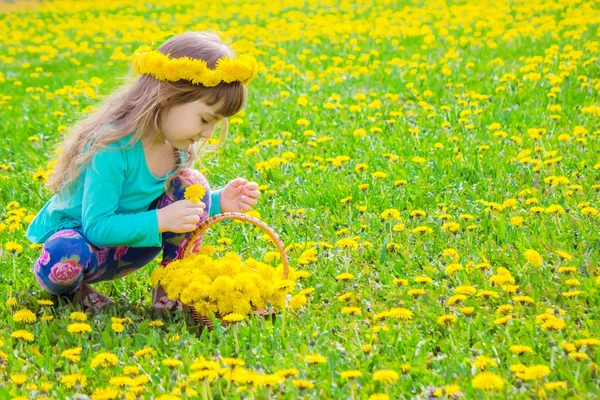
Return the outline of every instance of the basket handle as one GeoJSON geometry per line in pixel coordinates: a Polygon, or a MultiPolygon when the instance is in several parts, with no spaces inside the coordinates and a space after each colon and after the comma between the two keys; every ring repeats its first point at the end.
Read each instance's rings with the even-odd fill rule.
{"type": "Polygon", "coordinates": [[[283,264],[283,279],[287,279],[289,271],[289,262],[286,250],[283,242],[274,230],[268,225],[259,219],[243,213],[233,212],[225,212],[209,218],[197,226],[197,227],[191,234],[183,253],[183,257],[189,255],[193,245],[197,237],[202,234],[210,227],[224,220],[236,220],[250,223],[262,229],[273,241],[280,252],[283,264]]]}

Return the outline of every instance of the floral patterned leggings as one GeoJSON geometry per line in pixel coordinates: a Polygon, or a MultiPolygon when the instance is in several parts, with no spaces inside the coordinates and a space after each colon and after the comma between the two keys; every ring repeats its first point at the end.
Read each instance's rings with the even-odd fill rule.
{"type": "MultiPolygon", "coordinates": [[[[54,295],[71,296],[79,290],[83,282],[90,283],[121,278],[141,268],[150,262],[162,251],[162,267],[173,260],[180,258],[187,244],[191,232],[183,233],[163,232],[162,237],[162,247],[130,247],[126,246],[108,247],[96,247],[85,238],[81,229],[66,229],[57,232],[48,238],[42,247],[41,254],[34,264],[33,271],[36,280],[43,289],[54,295]]],[[[167,191],[151,203],[148,209],[162,208],[176,201],[184,199],[185,189],[192,184],[200,184],[207,190],[202,202],[206,203],[205,213],[201,216],[199,224],[207,219],[210,207],[210,191],[208,182],[200,172],[192,169],[185,169],[175,178],[167,191]]],[[[194,244],[196,249],[202,245],[203,235],[199,235],[194,244]]]]}

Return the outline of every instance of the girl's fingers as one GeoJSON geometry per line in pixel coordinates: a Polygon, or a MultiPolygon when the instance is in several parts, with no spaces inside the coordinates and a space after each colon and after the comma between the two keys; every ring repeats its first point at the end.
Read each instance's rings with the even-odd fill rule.
{"type": "Polygon", "coordinates": [[[198,224],[200,220],[200,216],[196,215],[188,215],[185,219],[186,224],[198,224]]]}
{"type": "Polygon", "coordinates": [[[243,196],[241,197],[242,203],[243,203],[247,204],[251,206],[253,206],[257,204],[259,202],[255,199],[250,197],[244,196],[243,196]]]}
{"type": "Polygon", "coordinates": [[[254,191],[249,191],[246,195],[253,198],[257,198],[260,197],[261,193],[261,192],[257,190],[252,190],[254,191]]]}

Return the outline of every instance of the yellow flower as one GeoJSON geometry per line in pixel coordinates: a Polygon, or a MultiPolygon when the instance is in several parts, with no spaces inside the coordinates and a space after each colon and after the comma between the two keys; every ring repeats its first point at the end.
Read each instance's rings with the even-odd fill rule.
{"type": "Polygon", "coordinates": [[[24,384],[27,380],[27,375],[23,374],[11,374],[10,377],[11,381],[17,385],[19,386],[24,384]]]}
{"type": "Polygon", "coordinates": [[[11,333],[11,337],[28,342],[30,342],[34,341],[34,335],[31,333],[25,330],[18,330],[11,333]]]}
{"type": "Polygon", "coordinates": [[[293,380],[292,383],[294,386],[295,387],[302,390],[307,389],[313,388],[314,386],[314,384],[309,381],[300,379],[296,380],[293,380]]]}
{"type": "Polygon", "coordinates": [[[72,323],[67,326],[67,328],[68,332],[73,333],[78,333],[91,332],[91,329],[92,330],[90,325],[86,323],[72,323]]]}
{"type": "Polygon", "coordinates": [[[145,348],[144,348],[135,352],[135,356],[140,357],[147,356],[145,355],[150,355],[153,353],[153,349],[148,347],[147,347],[145,348]]]}
{"type": "Polygon", "coordinates": [[[440,316],[437,320],[437,323],[440,325],[449,325],[453,323],[457,320],[457,317],[453,315],[449,314],[448,314],[440,316]]]}
{"type": "Polygon", "coordinates": [[[566,382],[560,381],[556,381],[554,382],[548,382],[544,384],[544,386],[546,389],[551,391],[559,389],[566,388],[567,387],[566,382]]]}
{"type": "Polygon", "coordinates": [[[520,345],[513,345],[511,346],[510,347],[510,351],[516,354],[520,355],[526,353],[534,354],[534,352],[532,348],[528,346],[520,345]]]}
{"type": "Polygon", "coordinates": [[[397,372],[392,370],[378,370],[380,371],[376,371],[373,375],[373,379],[382,383],[383,384],[389,384],[394,382],[398,380],[399,376],[397,372]]]}
{"type": "Polygon", "coordinates": [[[518,377],[523,380],[536,380],[541,379],[546,376],[550,374],[550,368],[544,365],[535,365],[527,368],[523,371],[517,373],[518,377]]]}
{"type": "Polygon", "coordinates": [[[504,381],[500,376],[490,372],[481,372],[472,379],[472,386],[477,389],[487,390],[485,391],[500,389],[504,386],[504,381]]]}
{"type": "Polygon", "coordinates": [[[351,280],[354,279],[355,276],[353,274],[349,273],[343,273],[336,276],[335,279],[339,281],[351,280]]]}
{"type": "Polygon", "coordinates": [[[115,333],[119,333],[123,332],[124,328],[124,325],[120,323],[112,323],[111,326],[113,330],[115,333]]]}
{"type": "Polygon", "coordinates": [[[460,308],[461,313],[462,313],[467,316],[471,315],[474,311],[474,307],[464,307],[460,308]]]}
{"type": "Polygon", "coordinates": [[[390,400],[390,398],[387,394],[383,393],[377,393],[370,395],[368,398],[368,400],[390,400]]]}
{"type": "Polygon", "coordinates": [[[472,365],[483,370],[484,370],[489,366],[498,366],[497,362],[493,359],[489,357],[484,356],[480,356],[472,362],[472,365]]]}
{"type": "Polygon", "coordinates": [[[237,313],[232,313],[227,315],[223,318],[224,321],[231,322],[239,322],[243,320],[245,316],[237,313]]]}
{"type": "Polygon", "coordinates": [[[77,362],[81,359],[80,358],[79,356],[82,351],[82,347],[75,347],[77,348],[73,348],[65,350],[61,353],[61,357],[67,358],[69,361],[73,362],[77,362]]]}
{"type": "Polygon", "coordinates": [[[199,203],[205,195],[206,194],[206,190],[202,185],[196,184],[192,184],[185,189],[184,197],[185,199],[195,203],[199,203]]]}
{"type": "Polygon", "coordinates": [[[35,314],[31,311],[28,309],[23,309],[18,311],[13,314],[13,320],[16,322],[20,322],[31,323],[35,322],[37,318],[35,314]]]}
{"type": "Polygon", "coordinates": [[[79,321],[83,321],[87,320],[87,316],[85,313],[81,312],[72,312],[70,315],[70,319],[73,320],[79,321]]]}
{"type": "Polygon", "coordinates": [[[183,363],[182,361],[177,359],[167,358],[162,361],[162,364],[168,367],[173,368],[182,365],[183,363]]]}
{"type": "Polygon", "coordinates": [[[118,398],[119,392],[120,394],[119,390],[112,388],[108,387],[110,388],[96,388],[93,393],[91,397],[93,400],[102,399],[113,399],[118,398]]]}
{"type": "Polygon", "coordinates": [[[117,356],[115,354],[107,352],[102,352],[104,353],[100,353],[93,358],[91,362],[91,367],[94,368],[100,367],[107,368],[116,365],[119,361],[117,356]]]}
{"type": "Polygon", "coordinates": [[[381,218],[384,219],[388,220],[395,219],[400,219],[400,212],[396,209],[385,209],[380,215],[381,218]]]}
{"type": "Polygon", "coordinates": [[[555,253],[562,259],[570,261],[573,257],[568,253],[564,251],[559,250],[555,253]]]}
{"type": "Polygon", "coordinates": [[[351,370],[349,371],[345,371],[340,373],[341,378],[346,379],[352,379],[357,378],[362,376],[362,374],[360,371],[356,370],[351,370]]]}
{"type": "Polygon", "coordinates": [[[328,360],[326,358],[320,355],[308,355],[304,357],[305,362],[306,361],[310,363],[308,364],[315,364],[324,363],[328,360]]]}
{"type": "Polygon", "coordinates": [[[358,307],[343,307],[341,311],[342,314],[355,315],[361,315],[362,312],[360,308],[358,307]]]}
{"type": "Polygon", "coordinates": [[[69,375],[65,375],[61,377],[61,383],[64,383],[67,388],[72,388],[77,384],[84,388],[87,382],[87,378],[83,375],[79,374],[71,374],[69,375]]]}
{"type": "Polygon", "coordinates": [[[284,378],[290,377],[291,376],[295,376],[299,375],[299,371],[298,370],[294,368],[290,368],[290,369],[281,370],[274,373],[284,378]]]}
{"type": "Polygon", "coordinates": [[[530,264],[535,267],[541,267],[543,262],[541,255],[536,251],[532,249],[529,249],[524,252],[525,257],[530,264]]]}
{"type": "Polygon", "coordinates": [[[503,325],[512,319],[512,316],[510,315],[506,315],[506,316],[499,318],[495,320],[494,319],[494,324],[499,325],[503,325]]]}
{"type": "Polygon", "coordinates": [[[16,253],[21,253],[23,250],[23,246],[15,242],[10,242],[5,243],[4,248],[7,252],[16,253]]]}
{"type": "Polygon", "coordinates": [[[449,398],[453,395],[460,393],[461,389],[459,385],[447,385],[442,389],[436,389],[434,392],[434,396],[439,397],[443,396],[444,395],[448,397],[449,398]]]}
{"type": "Polygon", "coordinates": [[[243,360],[236,358],[224,358],[220,361],[225,365],[227,365],[231,367],[241,366],[245,365],[245,362],[243,360]]]}
{"type": "Polygon", "coordinates": [[[306,296],[302,294],[297,294],[299,295],[294,295],[290,300],[289,306],[293,309],[297,309],[303,306],[307,303],[307,298],[306,296]]]}
{"type": "Polygon", "coordinates": [[[578,352],[572,352],[568,354],[569,357],[574,359],[578,361],[579,361],[589,357],[588,356],[586,353],[578,352]]]}

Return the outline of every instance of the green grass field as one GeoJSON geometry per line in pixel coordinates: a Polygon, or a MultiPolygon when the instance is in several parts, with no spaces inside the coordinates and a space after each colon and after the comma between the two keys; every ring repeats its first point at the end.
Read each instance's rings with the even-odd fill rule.
{"type": "MultiPolygon", "coordinates": [[[[600,4],[594,1],[333,1],[118,2],[88,1],[23,2],[0,2],[0,147],[0,398],[180,399],[187,398],[383,399],[418,398],[598,398],[599,388],[600,239],[598,234],[600,178],[600,4]],[[199,331],[185,312],[161,319],[150,309],[151,275],[157,261],[123,279],[94,285],[116,301],[107,311],[79,315],[80,308],[41,291],[30,269],[41,251],[24,237],[27,225],[52,194],[44,187],[56,149],[67,127],[90,112],[127,77],[133,77],[130,56],[137,47],[189,30],[216,29],[238,53],[255,55],[261,72],[249,86],[249,100],[244,112],[231,118],[227,142],[198,166],[215,189],[239,175],[262,185],[257,212],[288,245],[291,266],[310,275],[300,280],[292,293],[307,295],[305,306],[285,309],[274,320],[248,319],[228,327],[199,331]]],[[[206,235],[204,243],[257,260],[273,256],[274,246],[250,225],[219,224],[206,235]]]]}

